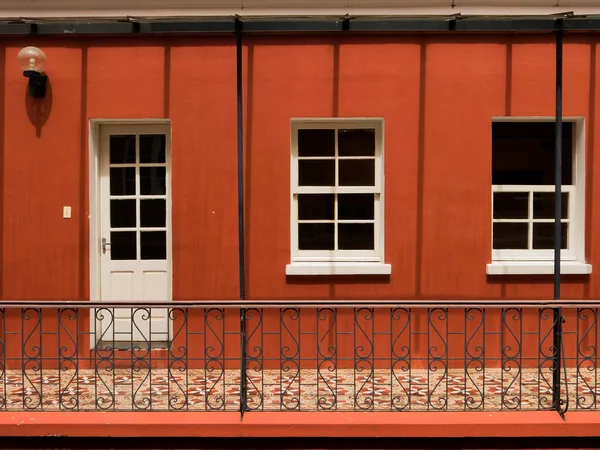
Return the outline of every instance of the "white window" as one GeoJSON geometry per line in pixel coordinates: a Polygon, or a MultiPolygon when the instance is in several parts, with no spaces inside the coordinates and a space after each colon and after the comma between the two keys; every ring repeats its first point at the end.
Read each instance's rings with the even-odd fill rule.
{"type": "Polygon", "coordinates": [[[291,262],[285,272],[290,275],[345,274],[390,274],[390,266],[383,264],[383,126],[382,120],[336,119],[317,120],[293,120],[291,131],[291,262]]]}
{"type": "MultiPolygon", "coordinates": [[[[554,252],[555,148],[555,119],[528,119],[506,118],[495,120],[492,124],[492,264],[488,265],[488,274],[537,274],[552,273],[554,252]]],[[[561,269],[563,273],[590,273],[592,267],[585,264],[584,245],[584,184],[585,180],[584,161],[584,123],[582,119],[565,119],[563,124],[562,161],[562,212],[561,269]]]]}

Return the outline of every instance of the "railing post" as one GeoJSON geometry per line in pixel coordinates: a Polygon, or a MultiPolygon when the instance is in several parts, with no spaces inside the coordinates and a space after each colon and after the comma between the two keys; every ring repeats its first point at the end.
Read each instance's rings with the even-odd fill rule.
{"type": "MultiPolygon", "coordinates": [[[[554,229],[554,300],[560,300],[561,296],[560,292],[562,235],[562,129],[563,123],[562,118],[563,58],[563,19],[557,19],[556,24],[556,82],[555,99],[556,103],[555,132],[555,206],[554,229]]],[[[552,373],[552,407],[562,415],[560,398],[561,386],[561,358],[562,336],[562,308],[554,308],[553,358],[552,373]]]]}
{"type": "Polygon", "coordinates": [[[242,420],[244,414],[247,410],[247,390],[246,367],[246,357],[247,359],[246,350],[246,309],[243,307],[240,311],[240,382],[240,414],[242,420]]]}
{"type": "Polygon", "coordinates": [[[552,376],[552,404],[553,408],[562,415],[560,395],[561,395],[561,359],[562,337],[562,308],[554,308],[554,322],[553,345],[554,350],[553,353],[552,376]]]}
{"type": "MultiPolygon", "coordinates": [[[[243,173],[244,169],[243,158],[243,82],[242,78],[243,74],[242,21],[236,17],[235,27],[236,45],[236,81],[237,103],[237,146],[238,168],[238,227],[239,273],[239,292],[240,300],[245,300],[245,244],[244,221],[244,184],[243,173]]],[[[240,312],[240,411],[242,419],[247,407],[246,352],[246,309],[241,307],[240,312]]]]}

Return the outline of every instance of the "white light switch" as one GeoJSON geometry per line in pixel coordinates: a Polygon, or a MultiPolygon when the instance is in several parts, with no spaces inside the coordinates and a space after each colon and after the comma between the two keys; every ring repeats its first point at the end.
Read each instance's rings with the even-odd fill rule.
{"type": "Polygon", "coordinates": [[[64,206],[63,209],[63,218],[68,219],[72,218],[71,217],[71,207],[69,206],[64,206]]]}

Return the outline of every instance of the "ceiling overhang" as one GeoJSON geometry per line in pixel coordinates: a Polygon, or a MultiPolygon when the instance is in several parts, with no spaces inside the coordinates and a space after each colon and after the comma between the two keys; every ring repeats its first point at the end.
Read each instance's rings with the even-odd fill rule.
{"type": "Polygon", "coordinates": [[[19,18],[24,17],[47,18],[87,18],[131,16],[136,17],[183,17],[240,15],[251,16],[273,16],[356,15],[395,16],[450,15],[454,14],[471,15],[523,16],[557,14],[570,11],[577,15],[600,15],[600,2],[596,0],[1,0],[0,5],[0,18],[19,18]]]}

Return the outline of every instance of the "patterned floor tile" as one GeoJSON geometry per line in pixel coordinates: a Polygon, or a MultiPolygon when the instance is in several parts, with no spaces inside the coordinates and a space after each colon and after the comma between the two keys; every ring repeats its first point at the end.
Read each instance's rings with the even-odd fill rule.
{"type": "MultiPolygon", "coordinates": [[[[298,371],[280,370],[249,371],[246,382],[248,409],[269,411],[302,410],[372,410],[376,411],[413,410],[417,411],[438,410],[475,410],[546,409],[551,406],[551,371],[532,369],[488,369],[484,371],[453,369],[444,372],[413,369],[395,372],[380,369],[373,371],[348,369],[328,370],[321,372],[311,368],[298,371]]],[[[64,371],[46,370],[42,373],[31,371],[5,371],[3,384],[0,377],[0,408],[14,411],[31,409],[54,410],[204,410],[238,411],[240,403],[240,370],[182,370],[153,369],[151,374],[146,370],[117,369],[109,370],[102,369],[96,376],[92,370],[64,371]]],[[[581,373],[569,368],[561,397],[568,397],[572,408],[593,409],[599,407],[600,385],[595,373],[581,373]]]]}

